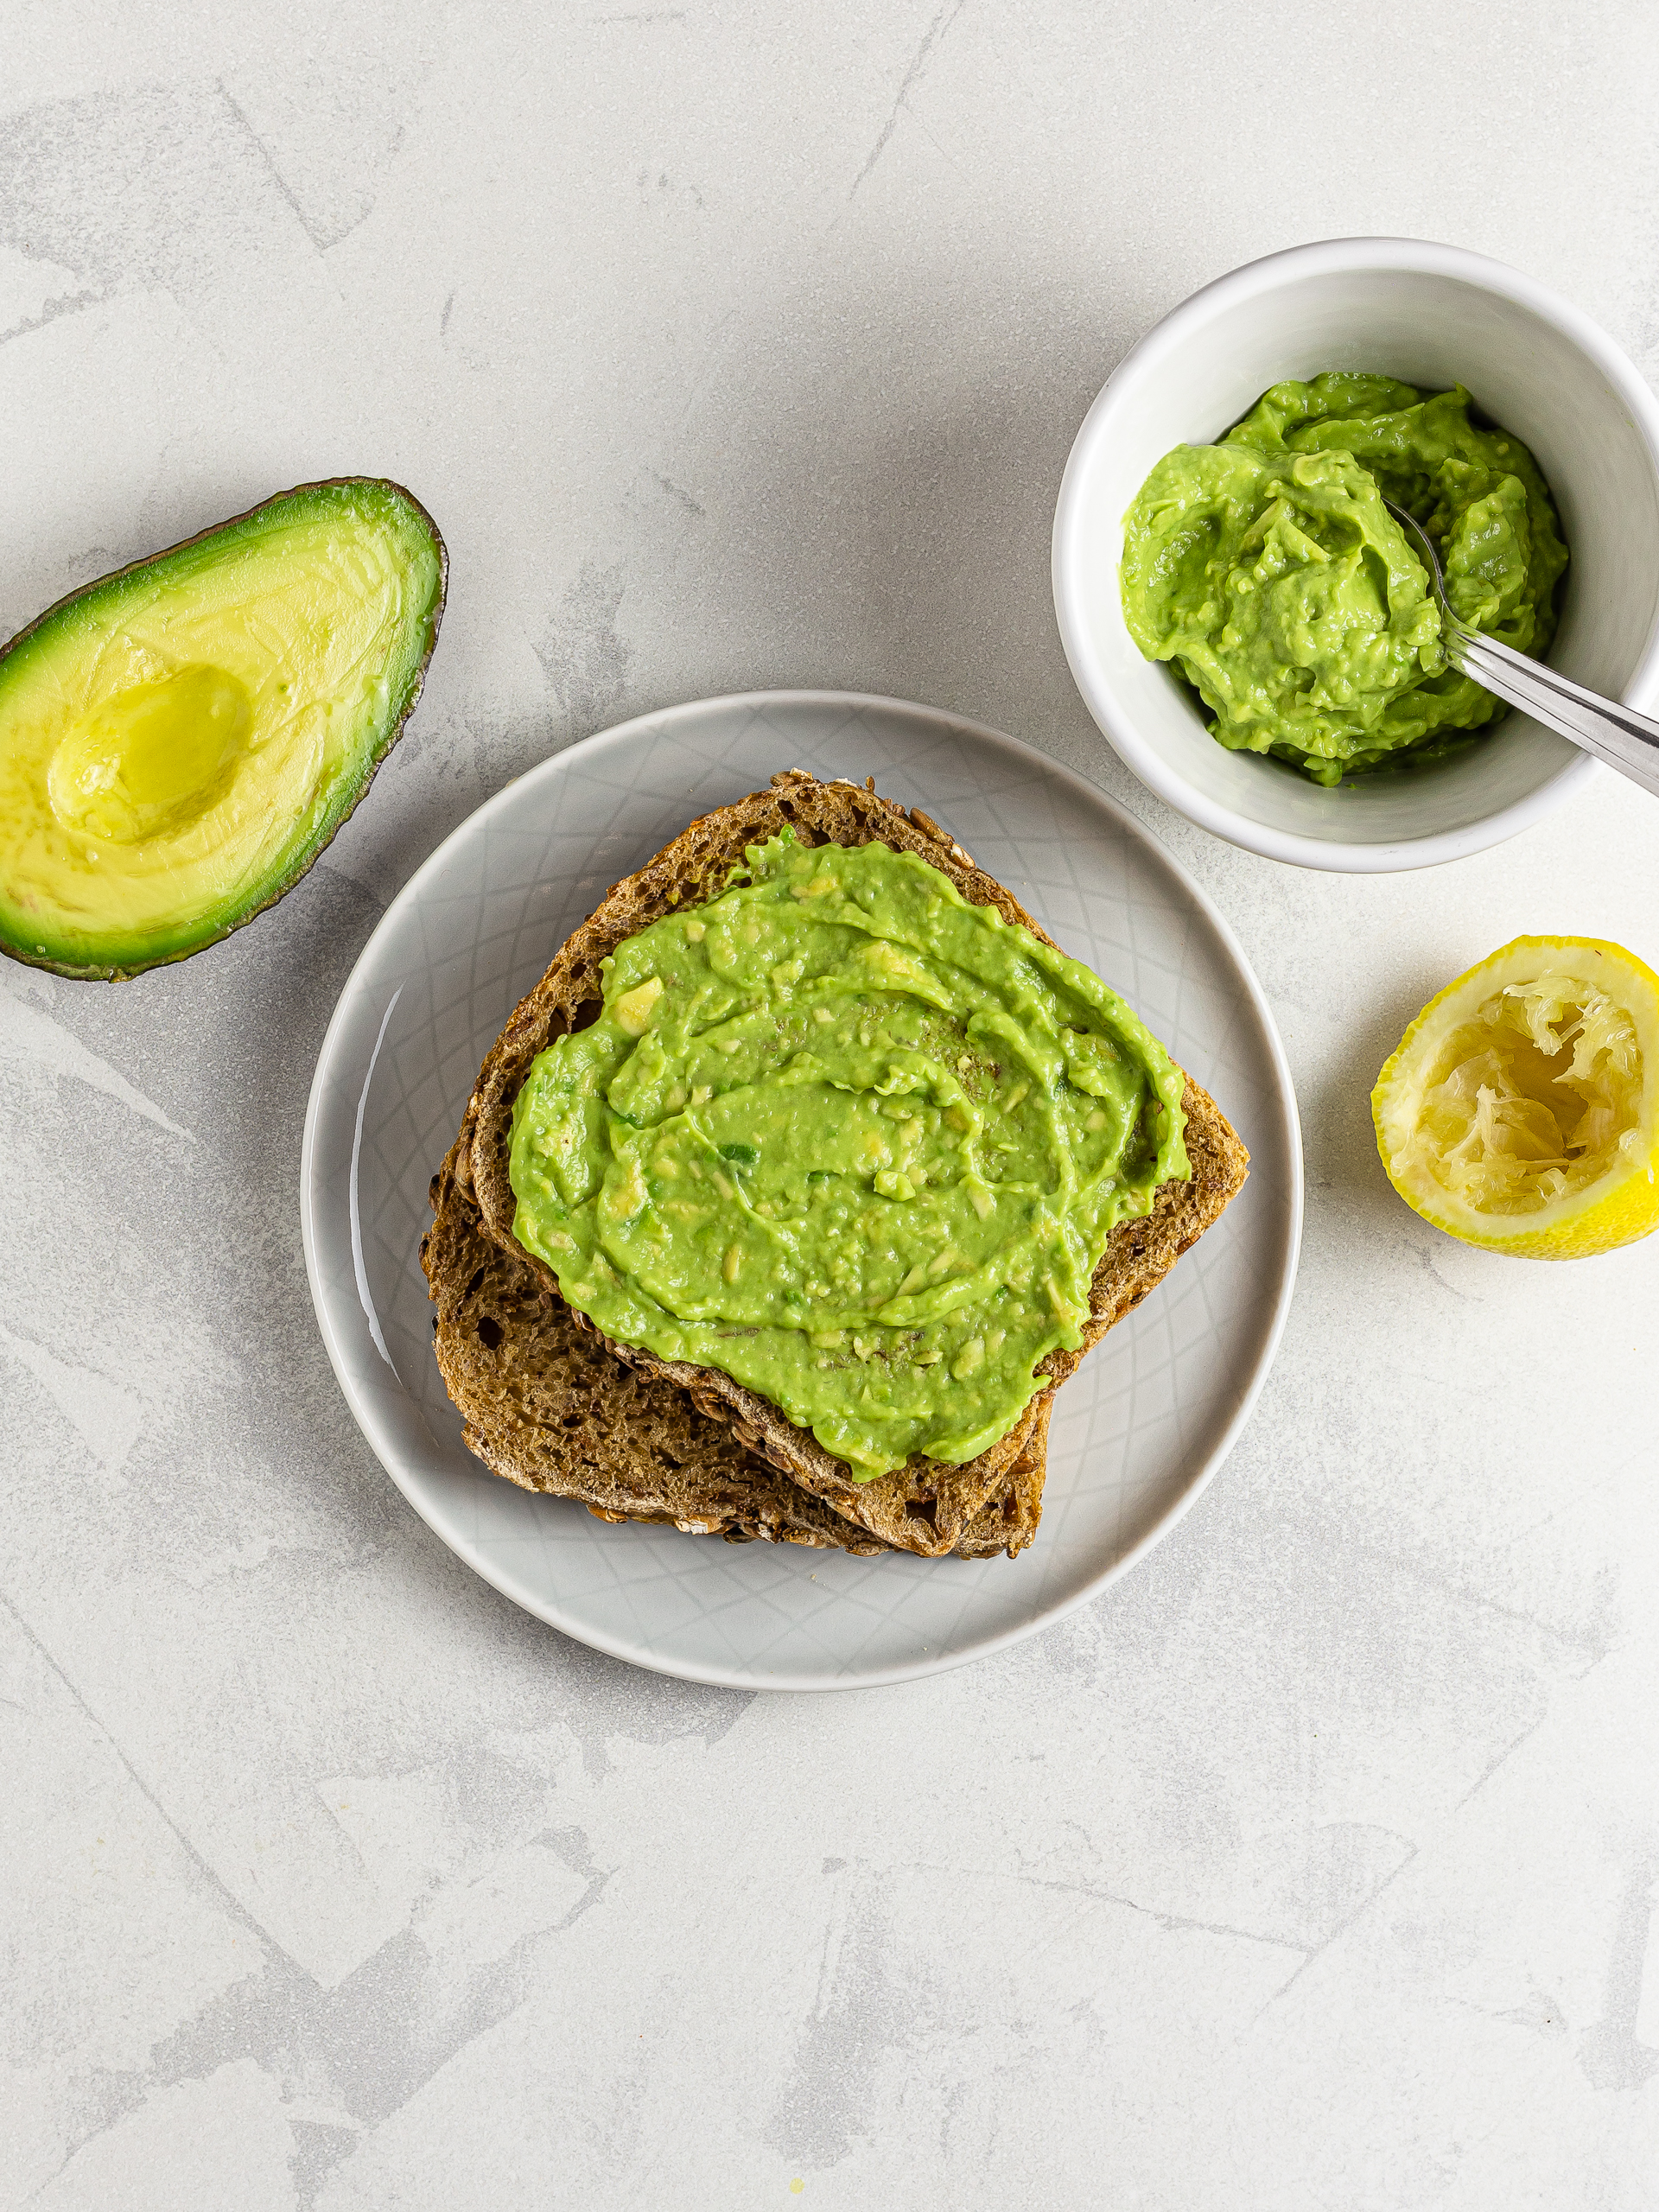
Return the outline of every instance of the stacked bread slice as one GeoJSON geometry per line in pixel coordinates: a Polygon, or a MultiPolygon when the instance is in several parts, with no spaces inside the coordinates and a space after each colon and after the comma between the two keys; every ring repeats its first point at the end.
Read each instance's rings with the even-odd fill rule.
{"type": "Polygon", "coordinates": [[[879,842],[917,854],[952,880],[963,896],[1044,937],[1032,916],[925,814],[886,802],[870,788],[788,770],[760,791],[700,819],[611,893],[556,953],[543,976],[516,1008],[483,1065],[457,1138],[431,1186],[435,1220],[423,1246],[440,1367],[473,1450],[493,1471],[527,1488],[576,1498],[604,1519],[669,1522],[686,1531],[870,1552],[1014,1555],[1032,1541],[1040,1513],[1048,1423],[1056,1392],[1099,1338],[1141,1300],[1217,1217],[1243,1182],[1249,1156],[1212,1099],[1188,1077],[1183,1096],[1192,1179],[1160,1186],[1149,1215],[1116,1226],[1096,1271],[1082,1346],[1051,1353],[1039,1370],[1046,1380],[1009,1432],[973,1461],[954,1466],[918,1457],[889,1474],[864,1483],[779,1409],[717,1370],[674,1362],[604,1338],[560,1296],[556,1276],[512,1237],[515,1200],[508,1174],[513,1103],[536,1056],[556,1037],[592,1020],[602,1000],[601,963],[621,942],[669,912],[716,897],[748,847],[789,830],[805,844],[879,842]]]}

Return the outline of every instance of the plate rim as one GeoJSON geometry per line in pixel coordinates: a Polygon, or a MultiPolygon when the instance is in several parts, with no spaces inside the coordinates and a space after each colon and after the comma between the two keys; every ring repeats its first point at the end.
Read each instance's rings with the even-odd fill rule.
{"type": "Polygon", "coordinates": [[[946,709],[882,695],[814,687],[782,687],[715,695],[650,709],[586,736],[533,764],[487,798],[443,836],[390,900],[365,942],[340,990],[317,1055],[303,1124],[299,1176],[301,1228],[308,1282],[320,1333],[347,1408],[385,1473],[422,1522],[466,1566],[511,1602],[572,1641],[646,1670],[703,1686],[796,1694],[886,1687],[922,1680],[995,1655],[1072,1615],[1135,1567],[1185,1516],[1227,1459],[1256,1405],[1282,1340],[1297,1281],[1304,1215],[1304,1167],[1299,1109],[1287,1054],[1265,993],[1232,927],[1181,861],[1125,805],[1084,775],[1023,740],[946,709]],[[575,758],[626,746],[647,730],[658,737],[679,721],[715,711],[804,708],[886,710],[970,736],[1058,778],[1087,804],[1100,808],[1172,872],[1219,938],[1241,976],[1268,1048],[1287,1154],[1287,1192],[1275,1306],[1248,1381],[1215,1445],[1177,1497],[1134,1544],[1068,1595],[963,1648],[867,1671],[759,1679],[750,1669],[690,1661],[677,1662],[572,1620],[463,1539],[440,1526],[413,1480],[407,1478],[344,1359],[316,1251],[314,1216],[319,1195],[315,1151],[333,1057],[363,974],[384,932],[419,898],[449,850],[536,778],[555,779],[575,758]]]}

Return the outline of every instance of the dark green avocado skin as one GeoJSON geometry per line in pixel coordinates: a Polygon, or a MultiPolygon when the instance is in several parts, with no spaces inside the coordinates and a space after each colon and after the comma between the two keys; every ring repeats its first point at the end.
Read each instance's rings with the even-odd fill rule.
{"type": "MultiPolygon", "coordinates": [[[[98,601],[133,579],[221,541],[230,546],[274,512],[340,493],[378,496],[395,501],[427,541],[436,561],[436,578],[404,680],[366,752],[337,783],[308,835],[234,912],[194,925],[184,916],[178,931],[156,948],[123,949],[102,957],[79,957],[26,941],[9,916],[5,902],[3,825],[0,825],[0,953],[71,980],[127,980],[159,966],[185,959],[231,935],[280,900],[304,876],[360,801],[417,703],[436,641],[447,597],[449,558],[442,536],[428,511],[406,488],[387,479],[342,476],[292,487],[229,519],[77,588],[47,609],[0,649],[0,683],[15,656],[45,647],[55,626],[95,607],[98,601]]],[[[3,720],[0,718],[0,747],[5,743],[3,720]]]]}

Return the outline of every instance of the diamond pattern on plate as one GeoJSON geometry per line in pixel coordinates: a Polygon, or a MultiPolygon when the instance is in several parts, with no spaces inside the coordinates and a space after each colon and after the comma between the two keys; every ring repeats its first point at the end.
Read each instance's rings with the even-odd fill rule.
{"type": "Polygon", "coordinates": [[[308,1260],[321,1330],[350,1403],[372,1444],[411,1503],[457,1553],[518,1602],[571,1635],[622,1657],[689,1678],[759,1688],[823,1688],[900,1679],[956,1663],[1026,1634],[1087,1598],[1170,1522],[1221,1461],[1264,1376],[1291,1294],[1300,1218],[1300,1149],[1294,1100],[1269,1014],[1241,954],[1195,886],[1133,819],[1079,779],[1014,740],[931,709],[832,693],[771,693],[695,703],[643,718],[555,756],[489,802],[433,855],[386,912],[342,995],[320,1058],[308,1119],[302,1192],[308,1260]],[[602,1523],[567,1502],[530,1496],[486,1474],[467,1451],[430,1351],[430,1309],[418,1262],[429,1179],[454,1135],[479,1065],[512,1007],[604,893],[687,823],[791,766],[875,782],[886,797],[923,806],[1027,904],[1063,944],[1122,991],[1180,1061],[1223,1104],[1254,1155],[1246,1191],[1157,1292],[1092,1353],[1056,1403],[1043,1523],[1033,1548],[1014,1562],[865,1559],[602,1523]],[[390,1360],[378,1351],[359,1291],[350,1207],[354,1156],[362,1273],[390,1360]]]}

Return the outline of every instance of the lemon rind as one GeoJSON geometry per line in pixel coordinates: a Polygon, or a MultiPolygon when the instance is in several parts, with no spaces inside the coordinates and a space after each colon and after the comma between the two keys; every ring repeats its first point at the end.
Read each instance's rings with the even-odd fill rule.
{"type": "Polygon", "coordinates": [[[1529,935],[1511,940],[1450,983],[1421,1010],[1379,1074],[1371,1098],[1373,1122],[1382,1162],[1396,1192],[1420,1217],[1461,1242],[1520,1256],[1560,1258],[1586,1256],[1635,1241],[1659,1225],[1659,975],[1633,954],[1611,941],[1567,936],[1529,935]],[[1630,1015],[1643,1062],[1637,1122],[1621,1142],[1629,1164],[1615,1163],[1592,1184],[1523,1216],[1498,1216],[1459,1204],[1440,1187],[1395,1170],[1414,1123],[1414,1100],[1421,1102],[1422,1085],[1418,1072],[1429,1046],[1508,982],[1533,982],[1544,971],[1596,984],[1630,1015]]]}

